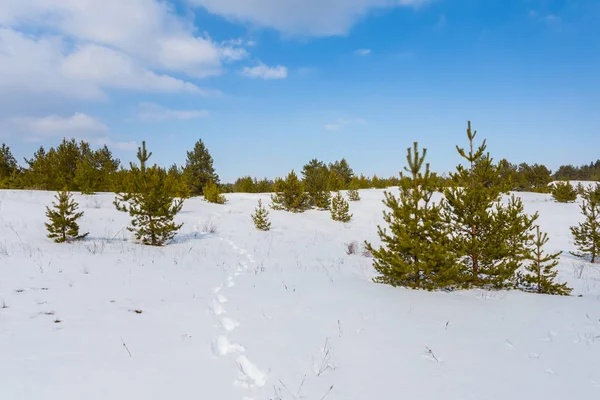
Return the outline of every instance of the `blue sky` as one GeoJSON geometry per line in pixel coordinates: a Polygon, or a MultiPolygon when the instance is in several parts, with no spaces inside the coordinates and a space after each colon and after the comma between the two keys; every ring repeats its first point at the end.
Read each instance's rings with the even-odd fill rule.
{"type": "Polygon", "coordinates": [[[589,0],[454,1],[446,0],[202,0],[157,1],[4,0],[0,6],[0,139],[8,143],[17,157],[30,156],[37,147],[55,145],[63,136],[81,138],[98,145],[107,143],[124,162],[134,159],[136,146],[145,139],[157,164],[184,163],[185,153],[201,137],[215,159],[215,168],[225,182],[243,175],[278,177],[316,157],[328,162],[345,157],[357,173],[393,176],[404,166],[406,149],[415,140],[428,149],[433,169],[445,173],[459,161],[453,145],[464,145],[466,121],[471,120],[481,139],[487,138],[492,156],[516,162],[543,163],[553,168],[566,163],[582,164],[600,158],[600,2],[589,0]]]}

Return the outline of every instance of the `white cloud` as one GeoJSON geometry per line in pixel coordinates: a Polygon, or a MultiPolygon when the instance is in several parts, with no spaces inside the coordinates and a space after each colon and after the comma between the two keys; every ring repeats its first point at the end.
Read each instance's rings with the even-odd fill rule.
{"type": "Polygon", "coordinates": [[[243,75],[251,78],[260,78],[268,80],[271,79],[285,79],[288,73],[288,69],[284,66],[278,65],[274,67],[270,67],[262,63],[254,67],[245,67],[241,70],[243,75]]]}
{"type": "Polygon", "coordinates": [[[329,131],[336,131],[342,129],[344,126],[348,125],[359,124],[365,124],[367,121],[361,118],[352,118],[348,119],[344,118],[340,118],[336,123],[331,123],[323,125],[325,129],[329,131]]]}
{"type": "Polygon", "coordinates": [[[171,71],[182,72],[194,76],[208,76],[218,74],[221,68],[222,53],[219,45],[206,36],[196,36],[193,22],[177,15],[170,3],[156,0],[27,0],[4,0],[0,6],[0,24],[15,27],[29,26],[49,28],[75,40],[103,45],[118,49],[137,59],[152,68],[157,67],[171,71]]]}
{"type": "Polygon", "coordinates": [[[161,121],[173,119],[180,120],[188,120],[206,117],[210,114],[205,110],[176,110],[165,108],[156,104],[150,103],[143,103],[139,105],[138,118],[144,121],[161,121]]]}
{"type": "Polygon", "coordinates": [[[0,88],[37,93],[57,93],[77,98],[94,99],[106,97],[105,89],[112,88],[154,92],[185,92],[207,95],[212,93],[200,88],[196,85],[167,75],[157,74],[136,63],[132,58],[121,52],[94,44],[87,44],[68,51],[67,43],[59,36],[48,36],[40,38],[34,38],[13,30],[0,28],[0,88]]]}
{"type": "Polygon", "coordinates": [[[231,20],[247,22],[260,26],[273,28],[287,34],[319,36],[342,35],[347,33],[355,22],[374,10],[378,9],[405,6],[418,6],[429,0],[188,0],[189,3],[202,7],[212,13],[223,16],[231,20]]]}
{"type": "Polygon", "coordinates": [[[366,56],[371,54],[372,52],[372,50],[370,49],[356,49],[354,53],[359,56],[366,56]]]}
{"type": "Polygon", "coordinates": [[[74,138],[78,140],[84,140],[94,145],[105,145],[124,150],[128,150],[135,149],[137,145],[134,141],[123,142],[114,141],[108,137],[110,130],[108,126],[96,119],[84,113],[76,113],[66,117],[54,115],[42,117],[13,117],[8,123],[12,128],[18,132],[20,137],[29,142],[42,142],[46,139],[52,137],[57,137],[74,138]]]}
{"type": "Polygon", "coordinates": [[[205,34],[198,34],[191,18],[179,16],[170,2],[157,0],[0,0],[0,87],[6,89],[56,93],[79,98],[94,99],[106,97],[105,88],[167,92],[212,93],[172,75],[181,74],[196,78],[212,76],[222,73],[224,62],[238,61],[248,56],[244,40],[218,43],[205,34]],[[23,32],[36,32],[35,36],[23,32]]]}

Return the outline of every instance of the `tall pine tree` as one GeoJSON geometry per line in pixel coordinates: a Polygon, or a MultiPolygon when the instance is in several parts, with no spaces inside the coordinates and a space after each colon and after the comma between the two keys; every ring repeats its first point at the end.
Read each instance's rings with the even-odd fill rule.
{"type": "Polygon", "coordinates": [[[183,206],[183,199],[176,200],[173,196],[174,188],[169,186],[166,171],[155,165],[149,168],[146,164],[153,153],[147,153],[145,142],[142,142],[142,147],[138,149],[137,157],[140,163],[139,167],[131,162],[131,174],[127,192],[117,195],[114,204],[118,210],[128,212],[132,218],[132,222],[128,230],[134,233],[137,240],[146,245],[159,246],[164,245],[173,238],[182,225],[174,223],[174,218],[183,206]]]}
{"type": "Polygon", "coordinates": [[[313,159],[303,167],[302,171],[304,188],[310,197],[310,206],[320,209],[328,209],[330,204],[331,194],[328,188],[329,171],[327,167],[323,162],[313,159]]]}
{"type": "Polygon", "coordinates": [[[217,185],[219,182],[219,178],[213,166],[213,159],[208,150],[200,138],[196,143],[193,150],[187,152],[187,157],[186,164],[183,171],[184,177],[186,182],[190,188],[191,193],[194,195],[203,195],[203,189],[211,181],[217,185]]]}
{"type": "Polygon", "coordinates": [[[585,218],[585,220],[576,226],[570,228],[575,240],[575,244],[578,248],[578,252],[572,252],[572,254],[580,258],[590,259],[592,263],[596,262],[600,257],[600,196],[597,195],[597,191],[599,191],[600,185],[593,189],[591,186],[584,190],[583,199],[581,206],[581,211],[585,218]]]}
{"type": "Polygon", "coordinates": [[[15,187],[15,182],[17,179],[20,171],[17,163],[15,158],[6,144],[2,143],[2,145],[0,148],[0,189],[5,188],[3,189],[11,188],[15,187]]]}
{"type": "Polygon", "coordinates": [[[54,198],[58,201],[53,203],[53,209],[47,208],[46,216],[49,218],[50,222],[44,224],[49,232],[48,237],[57,243],[70,242],[83,239],[89,234],[79,234],[79,227],[77,220],[83,216],[83,212],[77,212],[78,204],[72,199],[72,195],[66,191],[60,191],[54,198]]]}
{"type": "Polygon", "coordinates": [[[378,233],[383,244],[378,250],[366,241],[366,249],[374,256],[374,266],[379,275],[375,281],[396,286],[430,289],[453,286],[458,279],[459,270],[455,254],[452,250],[447,226],[442,212],[443,200],[438,204],[431,200],[436,187],[435,178],[430,171],[429,164],[424,164],[427,149],[421,154],[415,141],[413,148],[407,148],[407,159],[406,176],[401,172],[401,184],[398,198],[386,191],[384,203],[389,210],[384,212],[384,221],[388,224],[389,230],[378,226],[378,233]]]}

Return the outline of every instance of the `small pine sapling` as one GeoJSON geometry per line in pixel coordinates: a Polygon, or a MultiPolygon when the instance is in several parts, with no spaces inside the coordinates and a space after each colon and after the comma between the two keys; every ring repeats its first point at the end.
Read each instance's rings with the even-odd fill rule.
{"type": "Polygon", "coordinates": [[[577,198],[578,193],[576,189],[568,182],[558,182],[554,184],[551,193],[555,201],[563,203],[574,202],[577,198]]]}
{"type": "Polygon", "coordinates": [[[349,214],[349,206],[348,202],[344,199],[343,195],[338,191],[336,195],[332,198],[331,207],[331,216],[334,221],[345,222],[343,223],[349,222],[352,218],[352,214],[349,214]]]}
{"type": "Polygon", "coordinates": [[[255,212],[251,216],[252,219],[256,228],[257,229],[263,231],[269,231],[271,227],[271,224],[268,219],[269,215],[268,211],[262,204],[262,200],[259,198],[258,205],[255,209],[255,212]]]}
{"type": "Polygon", "coordinates": [[[578,252],[570,252],[575,256],[581,258],[589,258],[592,263],[596,262],[600,254],[600,196],[597,195],[597,190],[590,187],[584,190],[583,201],[580,207],[585,220],[576,226],[570,228],[575,240],[575,244],[578,248],[578,252]]]}
{"type": "Polygon", "coordinates": [[[204,198],[208,202],[218,204],[225,204],[227,200],[217,185],[213,181],[209,181],[207,185],[203,188],[204,198]]]}
{"type": "Polygon", "coordinates": [[[296,213],[304,212],[306,210],[310,207],[310,196],[305,191],[304,185],[298,178],[295,172],[292,170],[288,175],[285,180],[281,179],[276,180],[274,187],[275,194],[271,195],[271,208],[275,210],[283,210],[296,213]]]}
{"type": "Polygon", "coordinates": [[[450,230],[443,214],[444,200],[437,202],[431,200],[437,185],[435,175],[431,173],[429,164],[425,162],[427,149],[420,151],[416,141],[411,148],[407,149],[407,165],[400,174],[399,198],[387,191],[383,202],[387,208],[383,215],[388,228],[378,226],[378,232],[382,245],[377,249],[367,242],[365,250],[373,256],[375,269],[380,275],[375,278],[376,282],[413,288],[433,289],[451,287],[455,286],[460,279],[459,264],[450,237],[450,230]]]}
{"type": "Polygon", "coordinates": [[[60,191],[55,197],[58,202],[53,202],[53,209],[47,208],[46,216],[50,219],[50,223],[44,223],[49,233],[47,237],[58,243],[69,242],[84,239],[89,233],[80,234],[77,220],[83,216],[83,212],[77,212],[78,204],[72,199],[72,195],[66,191],[60,191]]]}
{"type": "Polygon", "coordinates": [[[357,189],[349,189],[347,192],[349,202],[350,201],[360,201],[360,195],[357,189]]]}
{"type": "Polygon", "coordinates": [[[519,275],[521,285],[527,290],[542,294],[559,295],[569,295],[572,289],[567,287],[566,283],[559,284],[554,282],[558,272],[555,268],[559,263],[559,258],[562,252],[547,254],[543,252],[543,247],[549,240],[547,233],[541,233],[539,226],[536,226],[536,231],[529,256],[530,263],[525,266],[526,273],[519,275]]]}

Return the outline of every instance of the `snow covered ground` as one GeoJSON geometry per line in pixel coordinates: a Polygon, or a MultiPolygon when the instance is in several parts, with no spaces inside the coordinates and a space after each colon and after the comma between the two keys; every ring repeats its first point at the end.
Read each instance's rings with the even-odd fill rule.
{"type": "Polygon", "coordinates": [[[126,229],[128,216],[113,209],[113,195],[75,196],[85,214],[80,228],[91,233],[85,242],[56,245],[45,238],[45,206],[51,204],[53,193],[0,191],[0,400],[36,399],[85,400],[106,399],[287,400],[458,399],[600,399],[600,269],[568,255],[573,248],[569,227],[581,220],[578,204],[557,204],[548,195],[521,193],[527,212],[540,211],[539,224],[551,237],[547,251],[564,250],[559,278],[574,287],[573,297],[554,297],[515,292],[464,291],[453,293],[415,291],[373,284],[370,258],[346,254],[347,242],[378,241],[375,226],[381,222],[383,190],[361,190],[362,202],[350,203],[354,221],[345,225],[330,220],[328,212],[312,211],[300,214],[271,211],[272,232],[256,232],[249,217],[259,198],[268,199],[267,195],[232,194],[227,205],[212,205],[195,198],[187,201],[178,219],[185,224],[174,244],[160,249],[133,244],[126,229]]]}

